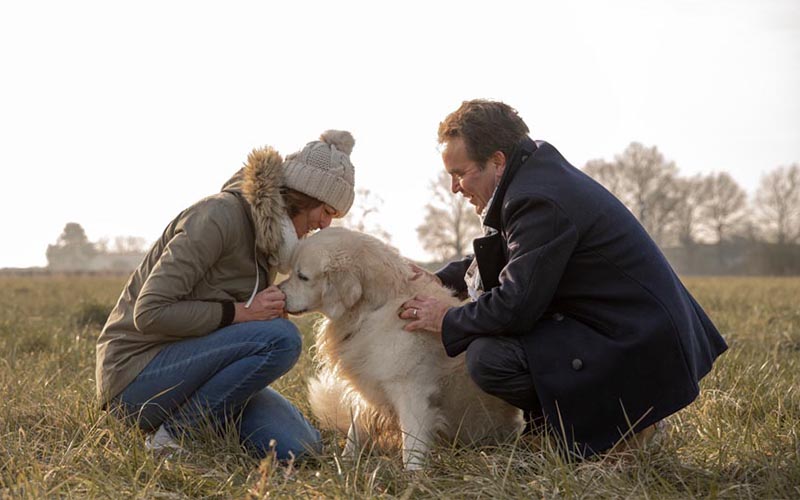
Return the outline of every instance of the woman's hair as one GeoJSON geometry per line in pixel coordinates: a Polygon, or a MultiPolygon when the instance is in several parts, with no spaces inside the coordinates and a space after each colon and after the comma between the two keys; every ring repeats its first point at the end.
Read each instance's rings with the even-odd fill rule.
{"type": "Polygon", "coordinates": [[[316,208],[324,203],[323,202],[296,190],[286,187],[281,187],[280,191],[286,205],[287,212],[290,218],[293,217],[302,211],[316,208]]]}
{"type": "Polygon", "coordinates": [[[517,110],[502,102],[476,99],[468,101],[464,101],[458,109],[450,114],[440,123],[438,131],[438,140],[440,144],[445,144],[453,138],[460,137],[464,140],[467,153],[470,159],[482,165],[487,161],[494,152],[499,150],[509,157],[517,144],[529,133],[528,127],[519,116],[517,110]]]}

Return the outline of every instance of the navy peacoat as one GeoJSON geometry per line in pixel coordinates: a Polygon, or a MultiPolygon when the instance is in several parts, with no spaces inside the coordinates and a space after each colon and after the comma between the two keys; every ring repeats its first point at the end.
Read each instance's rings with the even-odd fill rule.
{"type": "MultiPolygon", "coordinates": [[[[498,230],[496,235],[475,239],[474,250],[486,292],[476,301],[448,310],[443,322],[442,341],[449,356],[459,355],[476,337],[498,335],[518,336],[526,352],[531,375],[545,419],[574,451],[587,456],[610,448],[625,432],[641,430],[688,405],[699,395],[698,383],[727,345],[709,318],[681,282],[653,240],[625,206],[597,182],[570,164],[552,145],[525,138],[510,157],[483,224],[498,230]]],[[[465,292],[464,273],[471,262],[470,258],[450,264],[437,272],[443,283],[459,292],[465,292]]]]}

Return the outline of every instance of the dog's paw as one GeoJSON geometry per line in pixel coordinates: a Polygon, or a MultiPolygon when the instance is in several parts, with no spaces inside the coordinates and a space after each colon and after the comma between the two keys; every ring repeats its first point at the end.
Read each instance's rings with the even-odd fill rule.
{"type": "Polygon", "coordinates": [[[356,455],[356,444],[348,439],[342,452],[342,457],[346,459],[351,460],[355,459],[356,455]]]}

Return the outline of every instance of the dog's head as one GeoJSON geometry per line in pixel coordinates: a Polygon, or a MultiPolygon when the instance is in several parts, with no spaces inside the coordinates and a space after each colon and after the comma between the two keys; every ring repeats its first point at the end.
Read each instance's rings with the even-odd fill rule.
{"type": "Polygon", "coordinates": [[[363,289],[359,272],[361,268],[358,262],[358,244],[351,231],[341,228],[326,228],[304,239],[297,246],[293,255],[291,273],[288,279],[278,286],[286,294],[286,310],[293,315],[308,312],[320,312],[330,318],[337,318],[356,305],[362,297],[363,289]]]}

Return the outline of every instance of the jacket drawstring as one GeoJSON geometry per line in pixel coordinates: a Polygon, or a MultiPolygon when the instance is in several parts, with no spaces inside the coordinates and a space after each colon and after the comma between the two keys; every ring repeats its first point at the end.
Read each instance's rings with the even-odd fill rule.
{"type": "Polygon", "coordinates": [[[260,274],[258,264],[258,250],[257,243],[254,242],[254,258],[256,278],[255,285],[253,290],[249,299],[246,303],[244,307],[247,309],[249,309],[258,291],[260,274]]]}

